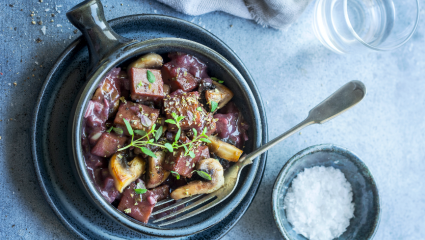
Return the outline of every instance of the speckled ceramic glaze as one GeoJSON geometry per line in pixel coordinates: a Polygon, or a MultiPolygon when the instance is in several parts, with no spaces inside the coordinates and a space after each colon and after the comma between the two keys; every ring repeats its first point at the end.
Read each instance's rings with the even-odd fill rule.
{"type": "Polygon", "coordinates": [[[93,71],[88,71],[88,52],[82,39],[78,39],[65,50],[49,74],[44,85],[37,104],[32,138],[35,166],[42,190],[53,209],[66,226],[81,237],[91,239],[107,239],[116,238],[135,239],[148,238],[146,234],[160,236],[184,236],[195,239],[218,239],[233,227],[247,209],[257,190],[265,167],[266,155],[262,155],[254,164],[246,169],[241,177],[241,183],[231,198],[201,216],[190,219],[179,225],[173,225],[167,228],[160,228],[150,225],[143,225],[121,213],[103,200],[88,180],[79,150],[78,141],[79,125],[74,127],[70,134],[78,137],[71,141],[67,140],[68,121],[71,117],[72,123],[81,124],[81,115],[86,103],[104,74],[114,67],[140,54],[152,51],[166,52],[172,50],[183,50],[196,55],[205,60],[217,76],[228,80],[227,84],[235,93],[236,104],[247,106],[243,110],[244,117],[251,123],[250,140],[247,144],[247,152],[267,142],[267,127],[261,100],[253,80],[245,67],[233,52],[221,41],[200,27],[182,20],[164,16],[152,15],[136,15],[117,19],[109,22],[113,29],[120,35],[129,39],[147,40],[162,37],[177,37],[181,40],[162,39],[163,46],[159,40],[151,40],[140,43],[134,42],[128,48],[115,51],[113,57],[103,62],[93,71]],[[73,152],[77,154],[70,164],[67,148],[74,143],[73,152]],[[73,177],[72,166],[77,166],[77,180],[73,177]],[[77,105],[75,118],[69,109],[77,105]],[[79,184],[87,191],[89,198],[84,196],[79,184]],[[91,76],[88,82],[84,79],[87,71],[91,76]],[[74,104],[75,99],[81,103],[74,104]]]}
{"type": "Polygon", "coordinates": [[[307,240],[302,235],[298,235],[292,228],[291,224],[287,221],[285,211],[283,208],[283,201],[287,191],[291,186],[292,180],[301,172],[306,168],[317,166],[333,167],[341,170],[352,187],[353,193],[353,200],[355,207],[354,218],[350,219],[350,224],[347,230],[336,240],[344,240],[359,239],[363,240],[372,239],[378,227],[380,218],[380,203],[378,191],[376,184],[370,172],[364,163],[353,153],[346,149],[330,144],[322,144],[313,146],[303,150],[292,157],[284,166],[279,174],[274,186],[272,196],[272,207],[274,218],[281,233],[287,240],[307,240]]]}

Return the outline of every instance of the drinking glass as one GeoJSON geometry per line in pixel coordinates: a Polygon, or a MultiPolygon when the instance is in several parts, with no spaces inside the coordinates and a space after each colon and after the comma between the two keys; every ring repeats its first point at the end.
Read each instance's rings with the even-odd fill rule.
{"type": "Polygon", "coordinates": [[[317,0],[315,4],[313,26],[316,37],[321,41],[321,43],[334,52],[342,54],[351,53],[359,53],[371,50],[380,51],[386,51],[394,49],[406,43],[411,37],[416,29],[419,17],[419,5],[418,0],[321,0],[317,0]]]}

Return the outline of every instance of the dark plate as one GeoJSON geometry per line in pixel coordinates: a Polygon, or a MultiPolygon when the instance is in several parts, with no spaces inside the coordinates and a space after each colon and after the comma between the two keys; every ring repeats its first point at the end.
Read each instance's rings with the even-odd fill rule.
{"type": "MultiPolygon", "coordinates": [[[[63,52],[47,77],[41,92],[36,106],[32,134],[32,149],[36,173],[42,190],[49,204],[65,226],[80,237],[88,239],[117,239],[122,238],[129,239],[152,238],[153,237],[132,231],[117,224],[105,216],[90,202],[79,188],[71,169],[67,148],[67,134],[70,111],[80,88],[84,85],[86,71],[88,64],[88,52],[84,41],[80,38],[75,41],[63,52]]],[[[186,21],[170,17],[157,15],[134,15],[116,19],[109,21],[112,28],[119,34],[125,37],[141,40],[163,37],[177,37],[192,40],[210,47],[222,55],[234,65],[245,78],[255,97],[261,114],[263,144],[267,142],[267,123],[262,102],[255,84],[240,59],[235,56],[234,52],[216,37],[204,29],[186,21]]],[[[200,233],[186,237],[190,239],[217,239],[222,237],[233,227],[246,211],[255,196],[263,175],[267,156],[263,154],[259,160],[258,172],[248,193],[237,207],[223,221],[200,233]]]]}

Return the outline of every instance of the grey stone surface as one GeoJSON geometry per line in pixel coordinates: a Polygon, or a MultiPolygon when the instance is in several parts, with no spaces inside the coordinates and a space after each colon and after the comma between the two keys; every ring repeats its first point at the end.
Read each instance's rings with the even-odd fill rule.
{"type": "MultiPolygon", "coordinates": [[[[270,138],[276,137],[305,117],[309,109],[349,80],[356,79],[363,81],[369,90],[366,98],[355,108],[328,123],[307,128],[270,151],[266,171],[256,198],[246,214],[224,239],[279,239],[280,235],[274,223],[271,211],[271,193],[275,178],[283,165],[292,155],[309,146],[322,143],[331,143],[351,149],[366,163],[376,179],[381,197],[382,214],[380,226],[374,239],[421,239],[425,234],[425,154],[423,150],[425,139],[425,120],[423,112],[425,101],[425,19],[421,18],[418,30],[409,42],[395,51],[344,56],[335,54],[324,48],[315,37],[311,28],[312,5],[287,32],[263,28],[248,20],[239,19],[223,13],[213,13],[196,17],[182,15],[165,6],[154,1],[138,0],[103,0],[107,19],[138,13],[156,13],[174,16],[191,21],[205,28],[220,38],[235,51],[250,70],[256,81],[265,104],[269,125],[270,138]]],[[[63,49],[79,35],[66,19],[65,12],[80,1],[74,0],[44,0],[42,4],[37,0],[5,0],[0,2],[0,73],[0,144],[0,238],[5,239],[74,239],[73,235],[64,228],[44,200],[35,177],[29,140],[34,104],[47,73],[63,49]],[[30,10],[36,10],[34,21],[42,21],[43,25],[31,25],[30,10]],[[41,26],[47,26],[46,36],[41,31],[41,26]]],[[[424,16],[425,12],[422,7],[420,14],[424,16]]]]}

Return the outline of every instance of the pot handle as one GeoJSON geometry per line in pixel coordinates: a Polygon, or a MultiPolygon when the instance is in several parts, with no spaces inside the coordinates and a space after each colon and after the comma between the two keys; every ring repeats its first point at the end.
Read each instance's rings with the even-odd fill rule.
{"type": "Polygon", "coordinates": [[[109,25],[105,18],[102,4],[101,4],[100,0],[87,0],[77,5],[67,12],[66,15],[70,22],[81,31],[88,45],[90,60],[90,65],[88,71],[89,73],[96,69],[99,64],[108,58],[109,55],[122,47],[127,45],[131,42],[136,41],[121,36],[114,32],[114,31],[109,25]]]}

